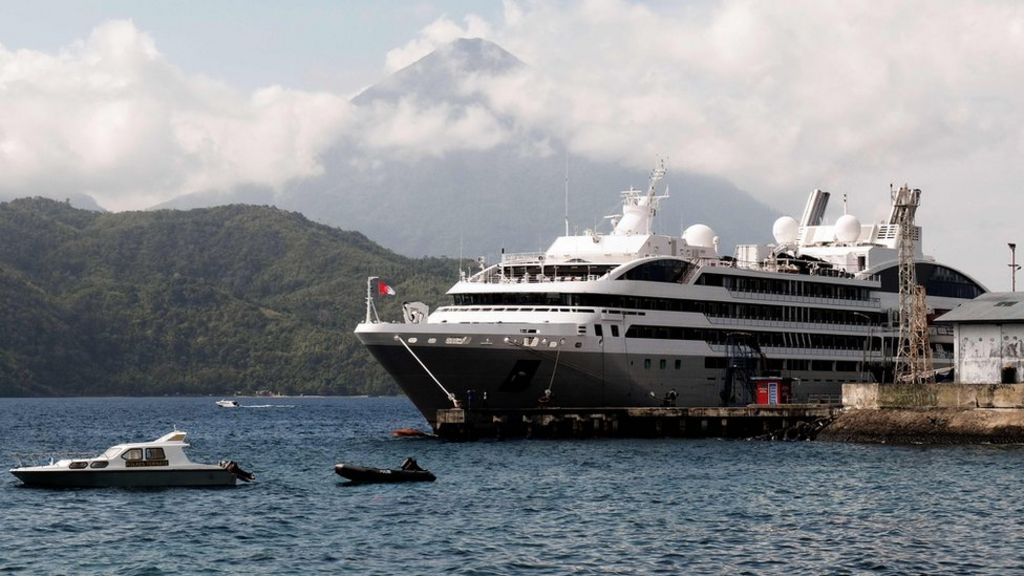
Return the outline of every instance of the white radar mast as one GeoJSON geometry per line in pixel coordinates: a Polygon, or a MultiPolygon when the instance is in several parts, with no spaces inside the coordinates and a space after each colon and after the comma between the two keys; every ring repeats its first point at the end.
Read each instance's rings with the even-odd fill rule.
{"type": "Polygon", "coordinates": [[[631,189],[621,193],[623,201],[622,217],[615,225],[612,235],[650,234],[652,222],[661,200],[667,198],[668,194],[656,195],[657,184],[664,179],[667,171],[662,159],[652,172],[647,192],[631,189]]]}

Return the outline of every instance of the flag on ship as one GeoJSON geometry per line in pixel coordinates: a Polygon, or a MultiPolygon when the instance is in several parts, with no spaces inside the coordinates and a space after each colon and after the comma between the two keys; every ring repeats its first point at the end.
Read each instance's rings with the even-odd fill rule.
{"type": "Polygon", "coordinates": [[[392,287],[382,280],[378,280],[378,289],[379,295],[384,296],[392,296],[396,295],[396,291],[392,287]]]}

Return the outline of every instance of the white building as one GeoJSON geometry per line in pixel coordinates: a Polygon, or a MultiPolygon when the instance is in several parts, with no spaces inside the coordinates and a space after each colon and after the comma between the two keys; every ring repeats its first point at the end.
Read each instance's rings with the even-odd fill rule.
{"type": "Polygon", "coordinates": [[[983,384],[1024,382],[1024,293],[1005,292],[984,294],[975,299],[964,303],[935,321],[954,324],[955,347],[954,347],[956,379],[960,383],[983,384]]]}

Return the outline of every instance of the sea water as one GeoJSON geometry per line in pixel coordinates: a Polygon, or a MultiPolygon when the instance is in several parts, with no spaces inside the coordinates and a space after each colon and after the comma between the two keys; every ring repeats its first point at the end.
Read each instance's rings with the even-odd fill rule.
{"type": "Polygon", "coordinates": [[[191,459],[208,464],[231,458],[257,475],[255,482],[230,489],[40,489],[24,487],[9,473],[0,483],[0,573],[77,574],[805,574],[1003,574],[1024,572],[1024,446],[911,447],[717,440],[515,440],[456,443],[427,438],[392,438],[391,430],[428,426],[405,398],[240,398],[240,409],[218,408],[214,398],[104,398],[100,399],[0,399],[0,453],[11,468],[23,453],[100,452],[119,442],[152,440],[176,428],[189,433],[191,459]],[[337,462],[395,468],[408,455],[438,475],[435,483],[349,486],[332,471],[337,462]]]}

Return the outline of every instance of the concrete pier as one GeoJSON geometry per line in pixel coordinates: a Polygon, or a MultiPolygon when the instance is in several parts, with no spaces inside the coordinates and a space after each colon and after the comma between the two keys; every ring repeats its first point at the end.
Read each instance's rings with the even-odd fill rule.
{"type": "Polygon", "coordinates": [[[841,409],[841,405],[753,405],[741,407],[714,407],[700,408],[666,407],[632,408],[611,407],[603,408],[540,408],[509,410],[473,409],[438,409],[434,430],[439,437],[452,440],[471,440],[481,438],[508,438],[517,437],[540,438],[639,437],[679,437],[692,438],[715,437],[738,438],[761,437],[800,439],[812,434],[835,416],[841,409]]]}
{"type": "Polygon", "coordinates": [[[846,409],[819,435],[818,440],[849,442],[906,444],[1024,444],[1024,384],[978,384],[944,383],[917,386],[868,383],[848,383],[843,385],[843,400],[846,409]]]}

